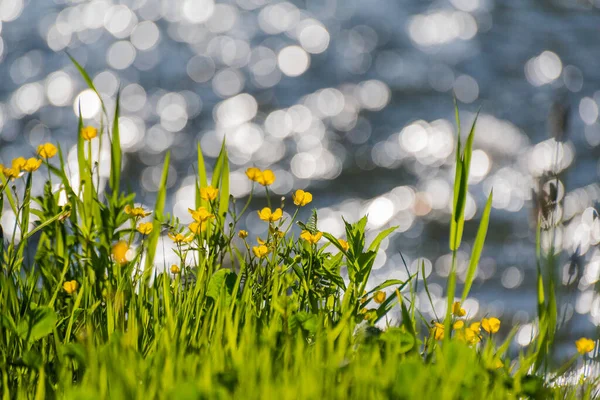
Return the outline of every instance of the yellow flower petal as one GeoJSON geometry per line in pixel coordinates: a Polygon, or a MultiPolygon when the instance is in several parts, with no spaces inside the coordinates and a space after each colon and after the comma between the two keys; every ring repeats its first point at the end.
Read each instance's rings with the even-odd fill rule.
{"type": "Polygon", "coordinates": [[[583,355],[592,351],[595,347],[595,342],[592,340],[588,338],[582,337],[575,342],[576,347],[578,352],[583,355]]]}
{"type": "Polygon", "coordinates": [[[47,159],[51,158],[55,156],[57,152],[57,148],[51,143],[44,143],[46,144],[42,144],[37,147],[37,154],[41,157],[47,159]]]}
{"type": "Polygon", "coordinates": [[[97,136],[97,130],[95,127],[91,126],[87,126],[81,129],[81,134],[84,140],[89,141],[90,141],[97,136]]]}

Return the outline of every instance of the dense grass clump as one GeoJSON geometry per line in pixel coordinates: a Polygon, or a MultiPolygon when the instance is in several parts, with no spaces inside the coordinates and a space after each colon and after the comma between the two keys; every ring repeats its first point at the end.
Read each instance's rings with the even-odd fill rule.
{"type": "MultiPolygon", "coordinates": [[[[469,317],[461,305],[469,293],[485,241],[491,209],[491,194],[481,217],[462,295],[456,298],[456,253],[463,237],[464,211],[475,123],[462,149],[458,140],[453,212],[450,229],[450,249],[454,254],[448,282],[446,314],[427,322],[415,306],[416,284],[428,286],[421,272],[404,281],[391,279],[367,291],[369,278],[380,244],[395,228],[381,231],[370,244],[365,241],[366,217],[346,225],[344,238],[319,231],[315,210],[307,221],[297,221],[298,210],[311,204],[312,194],[298,189],[282,203],[274,204],[268,189],[276,178],[272,171],[249,168],[246,173],[256,189],[266,190],[264,209],[249,210],[252,194],[242,206],[229,196],[229,167],[225,143],[208,180],[202,152],[198,147],[198,174],[195,203],[190,205],[191,224],[184,226],[164,210],[169,159],[167,154],[154,210],[145,209],[135,204],[133,194],[121,192],[121,155],[118,126],[119,98],[111,128],[105,126],[106,109],[99,129],[78,121],[78,182],[70,179],[60,147],[48,142],[37,149],[37,158],[16,158],[11,165],[0,168],[0,200],[16,215],[15,226],[4,226],[0,281],[0,388],[3,398],[136,398],[353,399],[398,398],[437,399],[576,398],[594,395],[595,381],[582,377],[579,387],[553,384],[577,360],[577,355],[558,370],[548,362],[556,327],[556,309],[551,274],[543,274],[544,257],[540,254],[538,269],[538,333],[530,345],[511,360],[509,350],[515,329],[502,342],[497,336],[502,322],[492,315],[477,321],[469,317]],[[111,140],[111,169],[108,191],[99,193],[98,171],[91,145],[93,140],[111,140]],[[246,212],[255,212],[268,227],[268,235],[252,241],[236,224],[246,212]],[[179,263],[166,266],[154,258],[161,235],[174,242],[179,263]],[[31,196],[32,181],[46,179],[42,196],[31,196]],[[388,317],[392,307],[398,307],[402,316],[396,323],[388,317]],[[299,224],[301,231],[297,237],[293,226],[299,224]]],[[[584,338],[577,342],[577,350],[584,355],[593,349],[594,342],[584,338]]],[[[91,88],[95,90],[85,71],[75,63],[91,88]]]]}

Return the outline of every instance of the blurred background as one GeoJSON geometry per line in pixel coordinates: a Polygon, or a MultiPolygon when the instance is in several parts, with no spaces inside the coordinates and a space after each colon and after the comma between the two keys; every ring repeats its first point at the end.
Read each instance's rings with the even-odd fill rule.
{"type": "MultiPolygon", "coordinates": [[[[600,297],[594,289],[600,273],[600,224],[593,208],[600,198],[598,180],[600,77],[600,0],[412,0],[316,0],[294,1],[242,0],[0,0],[0,161],[7,163],[16,156],[32,156],[38,143],[58,142],[67,155],[72,180],[77,181],[76,145],[78,104],[86,123],[100,126],[101,104],[67,58],[66,50],[88,70],[111,115],[117,91],[121,89],[121,116],[119,120],[127,184],[139,193],[136,200],[152,209],[166,149],[172,152],[167,209],[186,222],[193,204],[197,141],[212,164],[226,135],[232,171],[232,195],[244,199],[252,188],[243,171],[250,166],[272,169],[278,177],[271,191],[286,198],[291,213],[290,191],[300,188],[312,191],[321,229],[342,236],[342,216],[352,222],[367,212],[371,237],[383,227],[399,226],[378,254],[372,285],[389,278],[405,278],[424,262],[435,307],[421,290],[417,300],[426,318],[434,318],[446,305],[443,294],[450,263],[448,236],[456,134],[452,96],[458,99],[465,135],[480,106],[466,209],[466,229],[460,256],[459,275],[463,278],[484,201],[493,186],[494,200],[489,233],[471,298],[464,305],[470,316],[496,315],[506,328],[519,323],[516,343],[526,346],[535,330],[535,225],[538,206],[548,221],[559,222],[554,234],[544,233],[541,241],[547,252],[552,242],[561,254],[556,273],[562,285],[559,297],[562,352],[572,354],[572,337],[596,335],[600,319],[600,297]]],[[[251,211],[242,221],[253,237],[264,234],[267,226],[251,211]]],[[[101,176],[108,177],[108,147],[100,149],[101,176]]],[[[12,224],[15,216],[6,210],[1,225],[12,224]]],[[[173,256],[167,247],[156,259],[167,260],[173,256]]],[[[311,211],[306,207],[299,216],[305,220],[311,211]]],[[[265,205],[259,197],[252,209],[265,205]]],[[[41,191],[41,179],[33,182],[41,191]]]]}

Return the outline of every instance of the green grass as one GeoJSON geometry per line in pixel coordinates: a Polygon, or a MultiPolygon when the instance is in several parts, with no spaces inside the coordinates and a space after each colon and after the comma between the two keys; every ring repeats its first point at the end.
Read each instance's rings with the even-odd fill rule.
{"type": "MultiPolygon", "coordinates": [[[[539,335],[517,355],[508,353],[516,329],[501,341],[491,315],[478,327],[462,314],[459,301],[467,299],[483,248],[490,218],[492,195],[487,201],[474,242],[463,293],[456,299],[456,255],[462,239],[467,182],[475,127],[474,122],[463,150],[458,140],[454,203],[449,236],[453,260],[447,288],[448,306],[443,320],[427,321],[413,303],[419,281],[430,294],[424,274],[415,274],[406,281],[391,279],[370,290],[366,290],[379,245],[395,228],[381,231],[371,243],[365,242],[366,217],[346,225],[343,239],[318,230],[315,210],[307,221],[296,221],[299,208],[288,195],[285,208],[293,217],[284,219],[273,206],[267,236],[262,237],[263,244],[251,242],[236,226],[244,213],[260,211],[249,208],[255,190],[266,190],[265,208],[270,204],[268,171],[253,175],[253,192],[242,206],[229,195],[229,165],[225,142],[215,164],[210,184],[200,146],[198,150],[198,176],[194,206],[196,225],[184,226],[165,209],[169,154],[165,156],[163,172],[154,210],[133,209],[134,195],[121,191],[121,159],[118,128],[119,99],[112,124],[105,109],[96,140],[111,140],[109,191],[100,195],[97,190],[97,166],[92,160],[91,146],[80,134],[85,121],[79,120],[77,149],[80,181],[73,185],[68,178],[61,148],[53,158],[38,152],[46,168],[28,172],[19,159],[9,168],[1,168],[0,200],[16,214],[15,226],[4,226],[0,281],[0,393],[3,399],[22,398],[235,399],[347,399],[441,399],[572,398],[591,397],[598,382],[591,378],[558,387],[551,382],[571,370],[578,356],[559,367],[550,363],[556,324],[556,304],[549,260],[538,252],[538,291],[539,335]],[[161,235],[167,234],[177,241],[178,264],[154,269],[156,249],[161,235]],[[42,196],[31,197],[32,180],[46,180],[42,196]],[[400,321],[392,321],[389,312],[395,306],[401,311],[400,321]],[[297,224],[303,231],[299,238],[292,227],[297,224]],[[61,191],[51,189],[59,183],[61,191]]],[[[296,202],[307,208],[308,194],[296,193],[296,202]]],[[[95,90],[85,70],[73,60],[88,84],[95,90]]],[[[269,212],[261,210],[261,215],[267,221],[269,212]]]]}

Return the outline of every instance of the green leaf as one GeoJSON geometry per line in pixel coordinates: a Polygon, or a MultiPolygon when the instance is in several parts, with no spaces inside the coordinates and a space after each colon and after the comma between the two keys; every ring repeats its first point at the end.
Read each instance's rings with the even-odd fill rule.
{"type": "Polygon", "coordinates": [[[122,159],[122,152],[121,148],[119,127],[120,105],[120,90],[117,94],[112,130],[111,149],[111,161],[110,182],[110,186],[113,192],[113,199],[117,200],[120,184],[120,179],[122,159]]]}
{"type": "Polygon", "coordinates": [[[199,141],[197,144],[197,151],[198,173],[198,180],[196,183],[196,208],[203,206],[207,207],[206,201],[202,200],[200,194],[200,189],[208,186],[207,181],[207,177],[205,163],[200,143],[199,141]]]}
{"type": "Polygon", "coordinates": [[[144,274],[146,283],[149,278],[152,269],[160,232],[161,225],[166,197],[166,192],[170,158],[170,152],[167,152],[165,158],[163,169],[156,200],[154,211],[153,229],[147,240],[148,246],[147,244],[146,262],[144,274]]]}
{"type": "Polygon", "coordinates": [[[404,281],[396,279],[389,279],[377,286],[367,293],[367,296],[377,291],[382,290],[393,285],[401,285],[396,289],[399,290],[399,291],[403,289],[408,283],[412,278],[412,277],[405,281],[404,281]]]}
{"type": "Polygon", "coordinates": [[[229,183],[229,177],[230,173],[227,152],[224,147],[224,152],[223,167],[220,180],[219,192],[220,196],[219,207],[219,213],[222,217],[227,213],[229,205],[229,196],[230,192],[229,183]]]}
{"type": "Polygon", "coordinates": [[[393,226],[379,233],[370,245],[368,250],[371,251],[377,251],[380,245],[381,241],[398,228],[398,226],[393,226]]]}
{"type": "Polygon", "coordinates": [[[105,106],[99,93],[95,87],[92,80],[86,70],[67,52],[67,55],[75,66],[85,81],[89,88],[93,90],[96,94],[100,100],[102,109],[105,115],[108,115],[106,111],[105,106]]]}
{"type": "Polygon", "coordinates": [[[493,190],[489,196],[484,209],[472,251],[470,262],[468,268],[461,300],[463,303],[467,297],[473,282],[487,234],[489,224],[489,220],[493,198],[493,190]]]}
{"type": "Polygon", "coordinates": [[[33,309],[29,311],[27,318],[20,321],[17,327],[17,333],[22,340],[27,340],[30,342],[34,342],[50,334],[55,327],[57,319],[55,311],[50,307],[43,306],[33,309]]]}
{"type": "Polygon", "coordinates": [[[232,295],[234,287],[237,277],[237,275],[231,271],[227,269],[220,269],[215,272],[211,277],[209,281],[207,289],[206,296],[212,298],[215,302],[220,298],[221,294],[225,289],[226,303],[228,305],[230,305],[232,300],[232,295]]]}
{"type": "Polygon", "coordinates": [[[316,315],[306,312],[298,312],[290,317],[288,321],[288,326],[291,331],[295,331],[300,328],[306,332],[310,334],[315,334],[317,329],[317,319],[316,315]]]}

